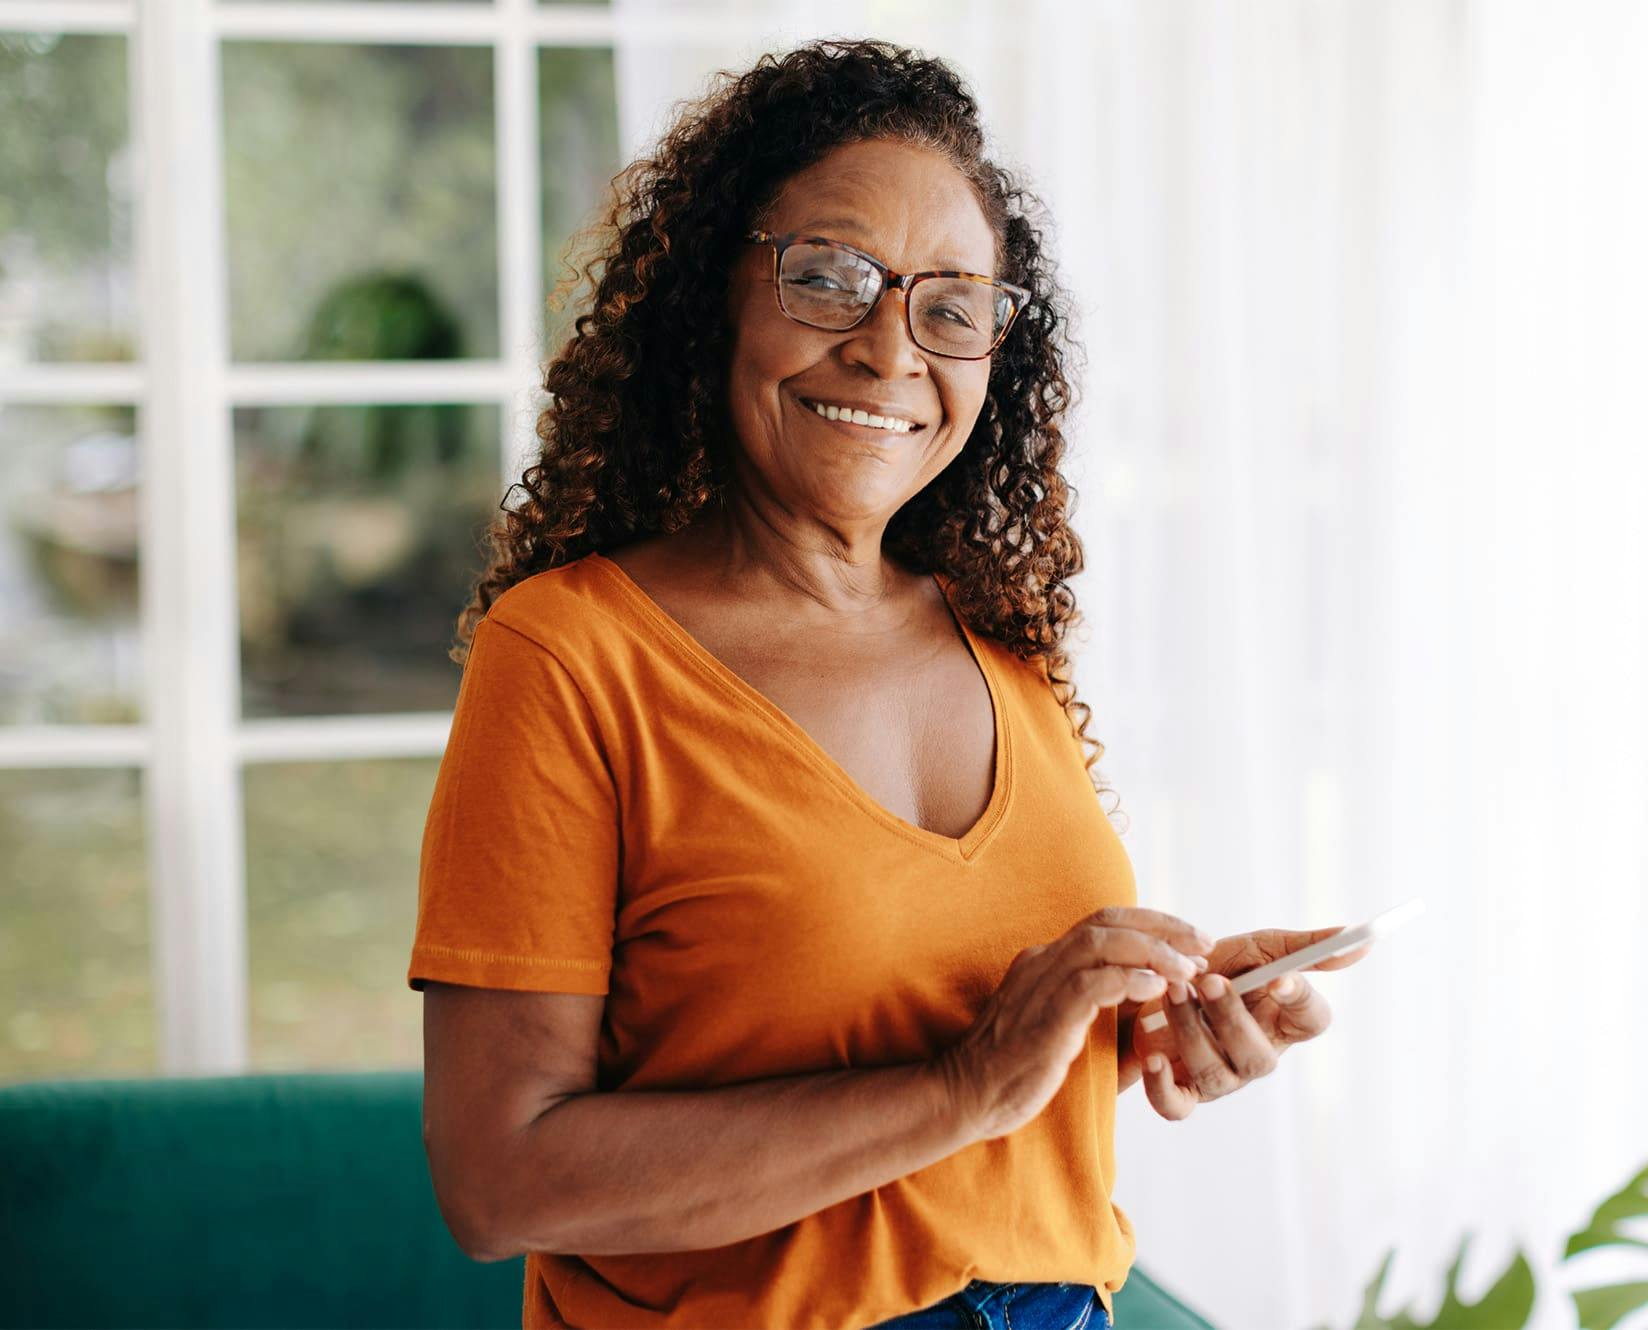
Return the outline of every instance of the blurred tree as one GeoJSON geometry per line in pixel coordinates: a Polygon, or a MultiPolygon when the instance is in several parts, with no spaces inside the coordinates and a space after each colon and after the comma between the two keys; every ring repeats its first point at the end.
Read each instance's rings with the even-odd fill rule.
{"type": "MultiPolygon", "coordinates": [[[[370,273],[343,279],[324,294],[311,317],[300,355],[304,360],[424,360],[462,357],[464,336],[456,318],[422,279],[409,274],[370,273]]],[[[359,459],[348,471],[372,484],[391,479],[430,453],[444,467],[465,457],[465,437],[461,409],[450,404],[387,404],[311,416],[300,454],[306,466],[359,459]]]]}
{"type": "Polygon", "coordinates": [[[463,354],[487,358],[498,353],[496,209],[492,57],[486,48],[227,41],[222,52],[231,339],[236,360],[280,360],[306,355],[308,322],[327,293],[361,273],[391,271],[421,279],[462,330],[463,354]]]}

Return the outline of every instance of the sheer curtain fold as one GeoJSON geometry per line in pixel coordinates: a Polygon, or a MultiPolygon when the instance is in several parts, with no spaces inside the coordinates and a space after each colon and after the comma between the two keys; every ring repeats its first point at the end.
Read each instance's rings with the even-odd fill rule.
{"type": "Polygon", "coordinates": [[[1328,1035],[1287,1055],[1274,1076],[1171,1125],[1130,1090],[1118,1125],[1118,1198],[1138,1225],[1141,1262],[1231,1330],[1350,1324],[1385,1251],[1397,1250],[1379,1310],[1432,1314],[1461,1237],[1473,1234],[1461,1290],[1472,1301],[1522,1248],[1539,1278],[1539,1330],[1575,1324],[1565,1288],[1648,1275],[1640,1253],[1603,1253],[1562,1268],[1562,1239],[1648,1160],[1640,969],[1648,900],[1648,650],[1648,403],[1640,386],[1648,236],[1648,5],[1592,0],[1556,7],[1529,0],[1270,0],[1266,4],[1032,1],[1014,6],[842,4],[822,28],[811,5],[766,5],[763,31],[711,46],[632,51],[619,78],[631,151],[673,98],[762,51],[820,35],[884,35],[953,59],[974,82],[997,149],[1041,194],[1088,356],[1070,466],[1089,566],[1075,584],[1090,628],[1077,671],[1122,809],[1143,900],[1218,933],[1348,923],[1420,894],[1429,912],[1351,971],[1312,976],[1336,1012],[1328,1035]]]}

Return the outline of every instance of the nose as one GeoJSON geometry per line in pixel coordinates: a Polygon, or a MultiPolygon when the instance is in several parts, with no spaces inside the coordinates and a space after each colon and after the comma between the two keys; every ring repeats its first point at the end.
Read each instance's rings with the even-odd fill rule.
{"type": "Polygon", "coordinates": [[[843,360],[850,364],[861,364],[881,378],[909,377],[926,373],[927,365],[924,355],[911,339],[906,316],[906,293],[900,290],[887,290],[869,317],[848,332],[840,350],[843,360]]]}

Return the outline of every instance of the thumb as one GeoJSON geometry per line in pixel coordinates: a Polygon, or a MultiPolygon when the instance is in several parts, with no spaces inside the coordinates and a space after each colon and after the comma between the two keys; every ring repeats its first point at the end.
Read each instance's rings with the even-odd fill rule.
{"type": "Polygon", "coordinates": [[[1188,1117],[1196,1105],[1196,1098],[1176,1084],[1170,1059],[1158,1052],[1147,1055],[1143,1074],[1147,1098],[1157,1113],[1168,1121],[1178,1121],[1188,1117]]]}
{"type": "Polygon", "coordinates": [[[1315,971],[1328,971],[1341,969],[1352,965],[1365,958],[1373,948],[1374,943],[1370,940],[1353,950],[1320,961],[1305,968],[1315,971]]]}

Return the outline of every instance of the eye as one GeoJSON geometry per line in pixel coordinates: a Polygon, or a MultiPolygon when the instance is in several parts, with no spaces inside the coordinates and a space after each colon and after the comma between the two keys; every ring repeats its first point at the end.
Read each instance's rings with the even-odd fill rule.
{"type": "Polygon", "coordinates": [[[975,328],[976,324],[967,310],[959,306],[948,303],[930,305],[926,312],[930,315],[938,315],[945,320],[970,329],[975,328]]]}
{"type": "Polygon", "coordinates": [[[858,286],[856,281],[846,277],[837,270],[814,270],[792,275],[787,278],[788,285],[814,290],[838,292],[856,291],[858,286]]]}

